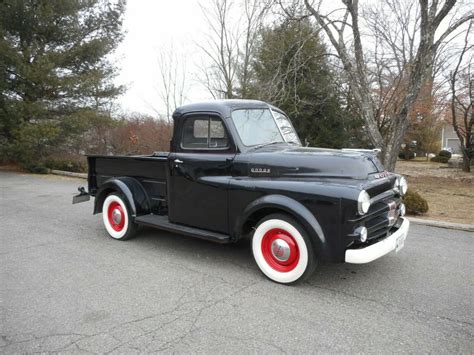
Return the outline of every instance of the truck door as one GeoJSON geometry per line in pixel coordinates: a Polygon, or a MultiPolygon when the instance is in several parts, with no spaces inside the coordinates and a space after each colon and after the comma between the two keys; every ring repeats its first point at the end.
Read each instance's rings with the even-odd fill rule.
{"type": "Polygon", "coordinates": [[[170,154],[168,162],[169,166],[168,206],[169,210],[169,218],[171,222],[228,234],[228,186],[230,179],[232,165],[235,154],[235,147],[222,119],[218,116],[198,114],[194,114],[179,118],[182,122],[174,124],[178,130],[173,138],[177,141],[174,146],[175,151],[170,154]]]}

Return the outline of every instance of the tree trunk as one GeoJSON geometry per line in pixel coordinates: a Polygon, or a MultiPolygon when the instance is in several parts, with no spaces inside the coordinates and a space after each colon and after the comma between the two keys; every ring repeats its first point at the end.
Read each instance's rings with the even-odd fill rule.
{"type": "Polygon", "coordinates": [[[471,170],[471,158],[466,150],[463,150],[463,165],[462,170],[465,172],[470,172],[471,170]]]}
{"type": "Polygon", "coordinates": [[[398,157],[399,152],[409,125],[408,115],[405,110],[404,112],[400,113],[393,118],[393,126],[391,131],[385,139],[385,143],[382,149],[382,162],[386,170],[392,172],[394,171],[398,157]]]}
{"type": "Polygon", "coordinates": [[[382,159],[382,163],[386,171],[390,171],[393,172],[395,168],[396,161],[397,156],[394,152],[394,150],[392,146],[387,146],[383,149],[381,157],[382,159]]]}
{"type": "Polygon", "coordinates": [[[384,148],[383,147],[381,158],[382,156],[382,163],[386,171],[394,172],[402,140],[398,140],[398,142],[394,143],[389,142],[384,148]]]}

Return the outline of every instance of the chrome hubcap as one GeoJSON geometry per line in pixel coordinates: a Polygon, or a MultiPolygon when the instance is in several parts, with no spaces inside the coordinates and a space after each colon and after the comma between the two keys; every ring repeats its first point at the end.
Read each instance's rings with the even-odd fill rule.
{"type": "Polygon", "coordinates": [[[284,262],[288,260],[290,256],[290,248],[289,244],[285,241],[281,239],[276,239],[272,242],[271,247],[271,251],[274,258],[282,262],[284,262]]]}
{"type": "Polygon", "coordinates": [[[112,213],[112,218],[114,223],[118,225],[119,224],[120,224],[122,220],[122,216],[120,211],[118,209],[114,209],[112,213]]]}

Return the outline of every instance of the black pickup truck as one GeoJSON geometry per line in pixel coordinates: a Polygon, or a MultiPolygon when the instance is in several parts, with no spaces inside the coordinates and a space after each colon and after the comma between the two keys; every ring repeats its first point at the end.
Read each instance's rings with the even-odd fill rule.
{"type": "Polygon", "coordinates": [[[319,261],[358,263],[368,263],[392,251],[402,249],[409,227],[409,221],[404,218],[405,207],[401,200],[407,189],[407,182],[402,176],[386,172],[373,151],[334,150],[303,147],[286,113],[262,101],[224,100],[182,106],[173,113],[174,129],[169,152],[159,152],[146,156],[88,156],[88,193],[84,189],[73,199],[74,204],[95,196],[94,214],[102,213],[104,226],[111,237],[122,241],[133,236],[139,224],[221,243],[231,243],[250,236],[253,255],[260,270],[274,282],[289,284],[304,279],[312,273],[319,261]]]}

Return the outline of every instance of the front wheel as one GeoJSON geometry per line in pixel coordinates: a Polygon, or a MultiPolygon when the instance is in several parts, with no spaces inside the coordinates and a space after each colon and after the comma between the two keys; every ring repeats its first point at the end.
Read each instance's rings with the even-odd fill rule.
{"type": "Polygon", "coordinates": [[[259,222],[252,238],[252,250],[254,258],[261,271],[270,279],[275,282],[285,284],[289,284],[304,280],[312,274],[316,266],[316,260],[312,246],[306,233],[299,223],[289,216],[281,214],[273,214],[266,217],[259,222]]]}
{"type": "Polygon", "coordinates": [[[102,206],[103,221],[104,225],[110,237],[119,240],[125,240],[131,238],[135,233],[137,226],[131,219],[131,215],[122,197],[116,193],[111,193],[106,198],[102,206]]]}

